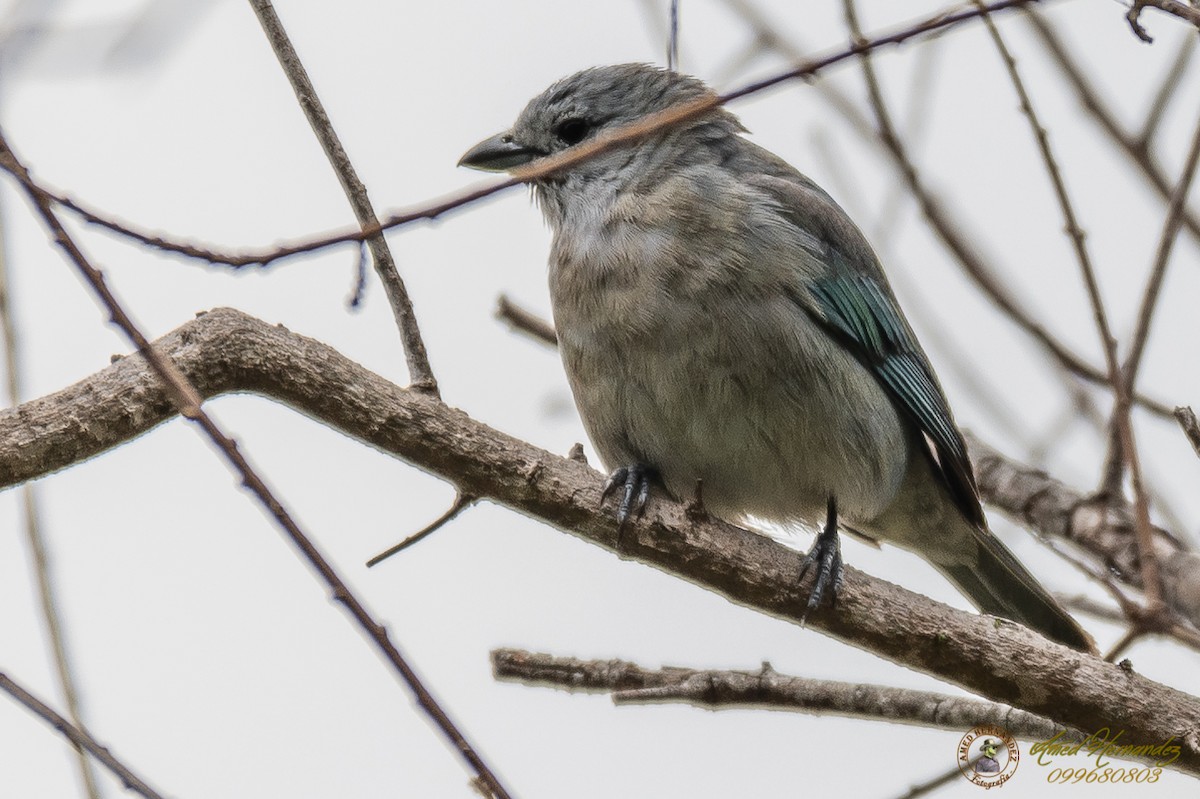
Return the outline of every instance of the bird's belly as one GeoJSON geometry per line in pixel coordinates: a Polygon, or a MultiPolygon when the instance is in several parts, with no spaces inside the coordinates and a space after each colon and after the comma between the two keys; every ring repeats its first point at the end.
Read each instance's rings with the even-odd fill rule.
{"type": "Polygon", "coordinates": [[[794,305],[779,314],[769,308],[718,319],[707,313],[682,315],[678,308],[664,309],[651,333],[632,336],[622,322],[558,325],[564,362],[584,425],[607,468],[640,463],[655,468],[669,491],[678,498],[691,497],[700,479],[705,507],[720,516],[735,519],[750,515],[771,520],[820,522],[828,496],[835,496],[844,519],[870,521],[892,503],[907,468],[911,446],[901,419],[875,378],[794,305]]]}

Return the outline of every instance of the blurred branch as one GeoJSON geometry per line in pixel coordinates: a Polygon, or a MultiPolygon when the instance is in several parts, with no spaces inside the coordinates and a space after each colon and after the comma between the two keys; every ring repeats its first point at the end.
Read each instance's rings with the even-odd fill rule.
{"type": "Polygon", "coordinates": [[[1122,374],[1126,399],[1134,387],[1167,268],[1181,225],[1184,208],[1200,158],[1200,121],[1198,121],[1180,178],[1171,196],[1166,216],[1138,315],[1136,328],[1130,346],[1130,350],[1122,367],[1122,374]]]}
{"type": "MultiPolygon", "coordinates": [[[[1164,200],[1170,200],[1173,187],[1159,163],[1148,141],[1125,130],[1094,85],[1090,82],[1084,70],[1068,50],[1065,44],[1045,18],[1034,9],[1026,9],[1023,16],[1031,25],[1049,54],[1058,66],[1084,108],[1110,139],[1131,161],[1164,200]]],[[[1195,241],[1200,242],[1200,219],[1192,208],[1187,208],[1182,216],[1183,224],[1195,241]]]]}
{"type": "MultiPolygon", "coordinates": [[[[249,0],[251,5],[293,89],[297,99],[340,182],[363,231],[378,228],[379,223],[365,187],[348,157],[270,0],[249,0]]],[[[410,379],[415,388],[437,394],[438,388],[410,299],[384,235],[378,231],[367,235],[366,240],[397,324],[405,351],[410,379]]]]}
{"type": "Polygon", "coordinates": [[[4,136],[0,133],[0,167],[18,180],[48,232],[71,264],[93,291],[111,319],[150,366],[172,409],[198,426],[239,476],[243,485],[254,495],[329,589],[333,598],[341,604],[412,691],[419,705],[456,750],[499,799],[508,799],[508,794],[488,767],[427,689],[391,640],[385,628],[378,624],[330,563],[306,535],[241,452],[234,440],[228,437],[202,407],[203,397],[168,354],[155,349],[133,322],[107,285],[103,274],[89,262],[59,220],[49,199],[37,187],[25,166],[16,158],[4,136]]]}
{"type": "Polygon", "coordinates": [[[1181,43],[1174,60],[1167,70],[1153,99],[1140,132],[1137,137],[1144,148],[1149,146],[1155,135],[1171,101],[1176,95],[1179,88],[1188,82],[1180,78],[1187,68],[1196,48],[1197,36],[1186,36],[1181,43]]]}
{"type": "MultiPolygon", "coordinates": [[[[495,430],[429,396],[395,386],[319,342],[230,310],[217,310],[192,321],[155,343],[205,398],[233,392],[252,392],[282,403],[349,436],[451,482],[457,490],[501,504],[628,558],[651,565],[770,615],[798,623],[810,588],[799,577],[803,555],[761,535],[713,519],[690,516],[685,506],[661,497],[619,535],[614,516],[600,505],[603,476],[584,465],[537,448],[495,430]]],[[[837,609],[824,608],[809,616],[808,626],[903,665],[925,672],[984,696],[1080,730],[1099,729],[1118,717],[1131,740],[1180,740],[1181,754],[1174,767],[1200,775],[1200,737],[1179,733],[1200,728],[1200,701],[1130,671],[1050,642],[1018,624],[957,610],[848,567],[837,609]]],[[[76,385],[0,414],[0,487],[16,484],[76,463],[127,441],[176,415],[170,395],[140,354],[123,358],[76,385]]]]}
{"type": "Polygon", "coordinates": [[[1057,601],[1065,608],[1089,615],[1097,619],[1117,624],[1124,624],[1127,620],[1126,616],[1119,608],[1103,602],[1098,601],[1084,594],[1073,595],[1055,594],[1057,601]]]}
{"type": "MultiPolygon", "coordinates": [[[[1113,572],[1124,582],[1139,588],[1143,587],[1134,509],[1126,502],[1084,495],[1039,470],[1029,468],[1005,457],[967,432],[966,437],[982,497],[986,503],[1027,528],[1050,538],[1070,542],[1099,559],[1106,571],[1113,572]]],[[[1168,608],[1194,627],[1200,627],[1200,555],[1183,549],[1167,531],[1154,527],[1151,543],[1160,565],[1164,600],[1168,608]]]]}
{"type": "MultiPolygon", "coordinates": [[[[1042,347],[1069,372],[1096,384],[1110,386],[1109,376],[1074,353],[1031,316],[998,277],[998,272],[973,245],[940,197],[925,184],[894,126],[876,79],[869,65],[864,65],[864,76],[869,73],[868,88],[872,110],[878,123],[878,130],[872,127],[850,100],[828,84],[817,84],[817,92],[867,140],[880,144],[902,176],[933,232],[980,290],[1015,324],[1042,347]]],[[[744,14],[759,40],[777,48],[789,58],[798,58],[799,48],[790,46],[779,34],[777,26],[772,25],[746,0],[725,0],[734,10],[744,14]]],[[[1168,404],[1140,395],[1136,399],[1139,405],[1166,419],[1172,413],[1168,404]]]]}
{"type": "Polygon", "coordinates": [[[615,705],[680,702],[711,710],[759,708],[825,714],[961,731],[985,724],[1005,727],[1013,736],[1043,741],[1064,732],[1064,740],[1082,740],[1082,735],[1048,719],[997,703],[942,693],[858,683],[796,677],[780,674],[765,662],[759,671],[703,670],[675,667],[652,670],[624,660],[583,660],[513,649],[496,649],[490,654],[495,679],[558,688],[574,693],[610,693],[615,705]]]}
{"type": "Polygon", "coordinates": [[[675,71],[680,69],[679,62],[679,0],[669,0],[669,34],[667,40],[667,61],[668,69],[675,71]]]}
{"type": "MultiPolygon", "coordinates": [[[[83,727],[80,698],[68,649],[52,572],[50,552],[42,523],[37,491],[32,484],[20,488],[21,523],[31,556],[31,564],[41,613],[59,686],[68,716],[77,727],[83,727]]],[[[22,397],[20,345],[10,289],[8,255],[4,209],[0,207],[0,337],[3,341],[7,401],[12,407],[18,405],[22,397]]],[[[89,799],[99,799],[100,793],[92,763],[81,746],[72,742],[84,792],[89,799]]]]}
{"type": "Polygon", "coordinates": [[[496,316],[509,324],[511,328],[526,335],[535,340],[556,348],[558,343],[556,332],[552,324],[510,300],[507,295],[502,294],[498,300],[496,316]]]}
{"type": "MultiPolygon", "coordinates": [[[[639,140],[659,130],[703,116],[718,106],[767,89],[789,80],[810,78],[826,68],[868,51],[903,43],[920,36],[949,29],[981,16],[980,9],[956,9],[940,12],[927,19],[870,40],[858,42],[829,54],[807,60],[799,66],[718,96],[712,96],[676,106],[651,115],[526,166],[512,170],[512,178],[409,211],[391,214],[378,224],[366,224],[357,230],[325,235],[282,246],[239,254],[222,252],[213,248],[181,242],[142,231],[86,208],[61,195],[43,191],[43,195],[71,210],[86,221],[148,246],[188,258],[237,268],[268,265],[280,260],[340,244],[367,240],[381,232],[423,220],[433,220],[450,211],[467,205],[512,187],[562,171],[617,147],[639,140]]],[[[1039,0],[999,0],[986,7],[990,13],[1026,6],[1039,0]]]]}
{"type": "Polygon", "coordinates": [[[1132,0],[1132,4],[1126,15],[1126,19],[1135,35],[1144,42],[1152,43],[1153,39],[1140,23],[1141,12],[1147,7],[1152,7],[1185,20],[1200,29],[1200,10],[1177,0],[1132,0]]]}
{"type": "Polygon", "coordinates": [[[1104,358],[1109,382],[1115,397],[1115,405],[1110,423],[1112,431],[1109,463],[1104,485],[1106,496],[1118,496],[1120,492],[1120,464],[1128,465],[1134,498],[1135,537],[1138,547],[1143,589],[1150,607],[1155,608],[1163,601],[1159,564],[1153,544],[1153,531],[1130,412],[1132,384],[1125,379],[1117,357],[1117,342],[1113,335],[1093,264],[1059,166],[1049,142],[1049,137],[1035,110],[1016,63],[997,26],[978,0],[974,2],[983,12],[983,19],[1018,96],[1021,110],[1028,120],[1063,216],[1067,234],[1071,241],[1092,311],[1104,358]]]}
{"type": "MultiPolygon", "coordinates": [[[[1200,121],[1198,121],[1181,176],[1171,197],[1155,256],[1145,288],[1128,354],[1121,368],[1121,385],[1116,394],[1117,400],[1113,413],[1114,426],[1121,419],[1129,427],[1131,399],[1136,386],[1138,372],[1149,336],[1151,325],[1159,300],[1168,265],[1181,225],[1183,211],[1200,157],[1200,121]]],[[[1119,461],[1119,453],[1127,446],[1123,441],[1118,447],[1115,436],[1109,454],[1110,467],[1109,480],[1106,484],[1106,493],[1113,496],[1120,491],[1120,472],[1110,466],[1119,461]]],[[[1144,544],[1148,540],[1149,510],[1139,508],[1139,539],[1144,544]]],[[[1131,476],[1136,496],[1142,496],[1137,491],[1143,480],[1135,458],[1130,458],[1131,476]]],[[[1155,597],[1150,595],[1152,605],[1155,597]]],[[[1131,426],[1128,435],[1132,438],[1131,426]]]]}
{"type": "MultiPolygon", "coordinates": [[[[917,799],[928,795],[945,785],[962,779],[963,775],[962,767],[957,763],[952,767],[945,770],[938,775],[923,782],[913,785],[906,791],[898,796],[897,799],[917,799]]],[[[982,757],[984,753],[980,752],[968,761],[968,767],[973,767],[976,761],[982,757]]]]}
{"type": "Polygon", "coordinates": [[[108,748],[100,744],[86,731],[58,713],[20,686],[5,674],[0,671],[0,689],[7,693],[31,712],[40,717],[65,737],[76,747],[87,752],[116,776],[126,788],[135,792],[148,799],[163,799],[162,795],[153,789],[113,755],[108,748]]]}
{"type": "Polygon", "coordinates": [[[1175,409],[1175,416],[1179,424],[1192,446],[1198,456],[1200,456],[1200,423],[1198,423],[1196,415],[1191,407],[1182,406],[1175,409]]]}

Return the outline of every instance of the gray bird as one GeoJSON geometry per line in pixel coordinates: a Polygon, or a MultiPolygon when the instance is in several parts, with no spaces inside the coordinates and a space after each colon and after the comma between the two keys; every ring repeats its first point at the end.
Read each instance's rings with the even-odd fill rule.
{"type": "MultiPolygon", "coordinates": [[[[533,183],[534,195],[554,234],[548,270],[553,312],[563,362],[584,425],[606,467],[614,470],[604,492],[620,489],[619,522],[642,510],[653,482],[677,498],[690,496],[701,480],[706,509],[733,522],[749,517],[823,527],[804,565],[817,567],[809,610],[839,589],[842,569],[837,524],[866,537],[890,541],[929,560],[984,612],[1016,620],[1076,649],[1092,650],[1089,637],[990,532],[981,508],[970,461],[942,390],[865,237],[828,194],[781,159],[744,138],[745,129],[731,112],[719,109],[610,151],[533,183]]],[[[629,64],[587,69],[553,84],[528,104],[510,130],[481,142],[462,157],[460,165],[491,171],[510,170],[672,106],[712,95],[699,79],[646,65],[629,64]]]]}

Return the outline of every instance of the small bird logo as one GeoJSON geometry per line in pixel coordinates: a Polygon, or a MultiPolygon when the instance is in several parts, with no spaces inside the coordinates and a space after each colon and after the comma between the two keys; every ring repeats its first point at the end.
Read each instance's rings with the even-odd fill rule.
{"type": "Polygon", "coordinates": [[[985,738],[979,747],[979,751],[983,754],[974,762],[974,771],[978,774],[991,774],[998,773],[1002,770],[1000,764],[996,757],[999,751],[1001,744],[991,738],[985,738]]]}

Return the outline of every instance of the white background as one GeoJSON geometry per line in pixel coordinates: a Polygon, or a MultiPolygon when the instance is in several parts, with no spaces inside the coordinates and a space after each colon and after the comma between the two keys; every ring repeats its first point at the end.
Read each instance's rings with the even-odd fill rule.
{"type": "MultiPolygon", "coordinates": [[[[230,396],[208,406],[372,608],[510,789],[521,797],[794,797],[820,789],[839,795],[892,797],[952,766],[959,733],[767,711],[708,712],[685,706],[614,708],[608,699],[493,682],[487,652],[498,645],[657,664],[754,669],[765,659],[782,673],[954,691],[814,632],[765,617],[638,564],[630,563],[503,509],[483,504],[412,550],[368,572],[363,561],[439,515],[453,498],[446,484],[262,399],[230,396]]],[[[87,719],[94,733],[160,790],[175,797],[472,797],[463,765],[195,429],[176,420],[115,451],[36,483],[87,719]]],[[[238,250],[353,224],[347,204],[246,2],[61,2],[35,50],[0,73],[0,124],[39,179],[137,225],[238,250]]],[[[652,21],[641,2],[294,2],[278,10],[352,159],[380,209],[410,208],[481,181],[454,164],[467,147],[509,125],[526,101],[555,79],[592,64],[663,60],[663,3],[652,21]]],[[[1074,415],[1062,375],[969,285],[906,200],[895,205],[896,172],[804,84],[791,84],[732,105],[758,140],[827,186],[875,242],[963,424],[1016,457],[1049,442],[1040,464],[1081,489],[1097,483],[1102,437],[1074,415]],[[986,404],[967,378],[985,381],[986,404]],[[1005,407],[1016,429],[987,408],[1005,407]]],[[[1056,205],[1016,98],[982,25],[969,24],[933,45],[892,48],[876,62],[920,165],[1035,316],[1098,364],[1097,336],[1056,205]]],[[[555,353],[512,333],[492,316],[500,292],[548,316],[544,266],[549,236],[523,190],[390,235],[447,402],[504,431],[561,454],[584,437],[555,353]]],[[[324,341],[393,381],[407,380],[397,334],[374,275],[362,311],[346,311],[357,251],[349,247],[235,275],[137,248],[91,229],[73,228],[145,332],[158,337],[205,309],[227,305],[324,341]]],[[[1097,263],[1118,338],[1127,338],[1165,209],[1086,118],[1018,17],[1001,22],[1042,111],[1097,263]]],[[[129,347],[45,236],[8,180],[0,191],[28,398],[91,375],[129,347]]],[[[1132,37],[1121,4],[1075,1],[1046,8],[1124,120],[1136,125],[1188,29],[1181,21],[1147,11],[1152,47],[1132,37]]],[[[0,494],[0,669],[61,706],[36,605],[15,490],[0,494]]],[[[1181,238],[1147,355],[1141,386],[1170,402],[1200,404],[1196,364],[1197,248],[1181,238]]],[[[78,797],[74,757],[53,731],[8,700],[0,701],[0,797],[78,797]]],[[[718,0],[683,0],[682,67],[726,90],[783,68],[771,54],[731,68],[750,39],[747,27],[718,0]]],[[[1149,478],[1194,533],[1200,520],[1200,466],[1175,426],[1142,417],[1138,426],[1149,478]]],[[[815,53],[841,48],[847,37],[838,1],[764,3],[780,32],[815,53]]],[[[846,543],[849,563],[962,608],[966,601],[917,557],[846,543]]],[[[1054,591],[1083,591],[1086,581],[1024,533],[993,516],[995,529],[1054,591]]],[[[1199,659],[1170,644],[1144,642],[1128,653],[1138,671],[1187,690],[1199,659]]],[[[1196,93],[1183,88],[1158,145],[1174,179],[1197,117],[1196,93]]],[[[931,0],[862,2],[868,33],[927,16],[943,6],[931,0]]],[[[1045,786],[1046,769],[1024,762],[1005,795],[1092,796],[1101,788],[1045,786]]],[[[1177,796],[1192,780],[1168,773],[1160,784],[1108,795],[1177,796]]],[[[825,78],[861,100],[861,72],[849,62],[825,78]]],[[[1104,646],[1123,631],[1084,619],[1104,646]]],[[[940,796],[980,796],[978,788],[956,780],[940,796]]]]}

